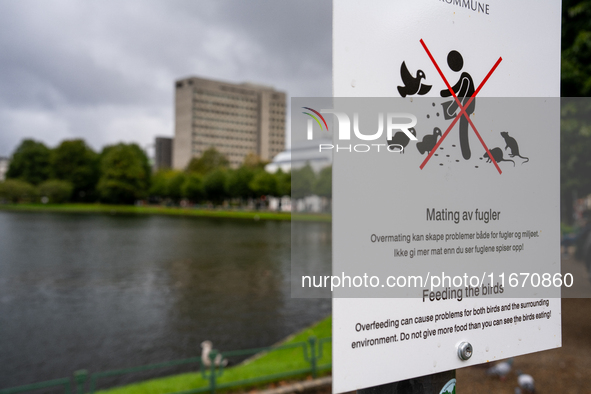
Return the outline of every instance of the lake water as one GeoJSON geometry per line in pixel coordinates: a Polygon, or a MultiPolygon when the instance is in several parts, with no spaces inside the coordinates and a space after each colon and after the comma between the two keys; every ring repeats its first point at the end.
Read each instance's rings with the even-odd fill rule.
{"type": "MultiPolygon", "coordinates": [[[[330,299],[292,299],[290,293],[290,253],[291,227],[289,222],[282,222],[150,216],[95,215],[0,212],[0,388],[70,376],[77,369],[87,369],[90,373],[196,356],[200,354],[200,342],[211,339],[216,349],[229,350],[267,346],[331,313],[330,299]]],[[[330,265],[330,223],[295,223],[292,230],[324,256],[319,264],[330,265]]],[[[183,371],[186,367],[104,381],[108,386],[164,373],[183,371]]]]}

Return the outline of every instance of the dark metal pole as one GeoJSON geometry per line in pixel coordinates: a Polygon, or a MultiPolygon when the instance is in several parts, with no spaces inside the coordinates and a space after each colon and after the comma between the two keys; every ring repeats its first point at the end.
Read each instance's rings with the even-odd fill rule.
{"type": "Polygon", "coordinates": [[[215,394],[216,388],[216,370],[215,359],[217,354],[217,350],[212,350],[209,354],[210,364],[210,394],[215,394]]]}
{"type": "Polygon", "coordinates": [[[357,391],[358,394],[442,394],[447,393],[452,394],[456,394],[455,384],[448,384],[450,381],[455,380],[455,370],[453,370],[396,382],[362,389],[357,391]],[[443,390],[447,384],[448,388],[443,390]]]}
{"type": "Polygon", "coordinates": [[[77,393],[80,394],[84,394],[85,389],[85,385],[88,377],[88,371],[86,370],[78,370],[74,372],[74,378],[76,382],[77,393]]]}

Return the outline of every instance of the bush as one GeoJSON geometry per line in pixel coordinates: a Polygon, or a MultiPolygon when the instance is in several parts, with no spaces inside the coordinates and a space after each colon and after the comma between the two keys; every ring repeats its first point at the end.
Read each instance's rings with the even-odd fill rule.
{"type": "Polygon", "coordinates": [[[296,170],[292,170],[291,183],[291,190],[292,198],[297,199],[303,198],[313,194],[313,190],[316,183],[316,175],[313,170],[309,164],[301,168],[296,170]]]}
{"type": "Polygon", "coordinates": [[[199,175],[195,173],[189,173],[186,177],[181,189],[182,193],[182,196],[186,198],[195,203],[201,202],[205,197],[205,193],[203,181],[203,178],[199,175]]]}
{"type": "Polygon", "coordinates": [[[149,195],[153,197],[162,198],[167,198],[167,170],[160,170],[152,175],[151,181],[151,185],[149,191],[149,195]]]}
{"type": "Polygon", "coordinates": [[[167,197],[168,197],[175,201],[179,201],[183,197],[182,192],[182,188],[185,182],[186,176],[184,172],[178,171],[172,171],[168,173],[167,186],[167,197]]]}
{"type": "Polygon", "coordinates": [[[0,199],[15,203],[20,202],[30,202],[34,200],[36,196],[36,190],[34,186],[27,182],[21,180],[13,179],[8,179],[3,182],[0,182],[0,199]]]}
{"type": "Polygon", "coordinates": [[[97,190],[102,200],[109,203],[126,204],[131,204],[136,200],[144,198],[147,194],[149,188],[150,176],[150,169],[147,157],[138,145],[134,144],[125,144],[121,143],[116,145],[105,147],[102,152],[100,162],[101,176],[97,186],[97,190]]]}
{"type": "Polygon", "coordinates": [[[208,199],[215,204],[221,204],[226,197],[227,196],[225,187],[226,179],[226,171],[219,169],[208,174],[204,179],[204,188],[207,199],[208,199]]]}
{"type": "Polygon", "coordinates": [[[270,196],[277,195],[277,183],[275,175],[269,173],[264,170],[262,170],[257,173],[249,184],[249,186],[257,196],[270,196]]]}
{"type": "Polygon", "coordinates": [[[24,139],[13,154],[6,176],[9,179],[19,179],[34,185],[37,185],[50,178],[50,160],[51,150],[42,143],[29,139],[24,139]]]}
{"type": "Polygon", "coordinates": [[[280,168],[275,174],[277,185],[277,196],[291,196],[291,172],[284,173],[280,168]]]}
{"type": "Polygon", "coordinates": [[[322,169],[319,174],[316,181],[314,188],[314,192],[319,196],[326,197],[332,197],[332,166],[329,166],[322,169]]]}
{"type": "Polygon", "coordinates": [[[228,169],[229,165],[229,160],[221,153],[217,151],[214,147],[211,147],[205,151],[200,157],[196,157],[191,160],[186,168],[187,172],[192,172],[197,173],[201,175],[207,175],[216,170],[228,169]]]}
{"type": "Polygon", "coordinates": [[[67,201],[71,198],[74,187],[72,183],[67,181],[59,180],[49,180],[42,183],[38,186],[38,193],[41,198],[47,197],[49,203],[63,203],[67,201]]]}
{"type": "Polygon", "coordinates": [[[177,202],[183,197],[184,197],[182,189],[188,175],[183,172],[176,170],[160,170],[152,176],[151,185],[149,192],[150,196],[162,199],[170,199],[177,202]]]}
{"type": "Polygon", "coordinates": [[[92,150],[82,139],[62,141],[56,148],[52,150],[50,157],[51,173],[51,179],[64,180],[72,183],[73,189],[71,199],[77,201],[94,201],[97,197],[95,188],[100,175],[99,170],[99,155],[92,150]]]}
{"type": "Polygon", "coordinates": [[[250,188],[249,184],[252,180],[255,174],[255,170],[246,166],[243,166],[235,170],[229,171],[226,180],[226,188],[229,197],[234,198],[246,199],[254,196],[254,194],[250,188]]]}

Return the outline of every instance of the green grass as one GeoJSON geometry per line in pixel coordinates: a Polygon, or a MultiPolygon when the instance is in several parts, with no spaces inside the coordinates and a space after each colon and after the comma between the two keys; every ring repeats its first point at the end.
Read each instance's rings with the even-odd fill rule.
{"type": "MultiPolygon", "coordinates": [[[[233,389],[252,387],[256,385],[254,379],[258,385],[281,379],[278,375],[285,375],[292,372],[307,369],[311,366],[304,358],[302,348],[279,349],[271,350],[265,353],[259,354],[234,367],[226,368],[223,373],[217,380],[216,385],[222,388],[232,386],[233,389]]],[[[168,377],[155,379],[102,391],[101,394],[161,394],[185,391],[201,388],[206,389],[209,385],[209,381],[198,372],[175,375],[168,377]]],[[[289,337],[274,347],[292,344],[299,342],[307,342],[309,337],[326,338],[331,336],[331,330],[332,320],[330,316],[320,322],[289,337]]],[[[323,357],[318,359],[318,367],[326,366],[331,363],[331,353],[332,347],[330,342],[323,345],[323,357]]],[[[298,376],[308,375],[304,372],[298,376]]],[[[324,368],[325,372],[330,368],[324,368]]]]}
{"type": "Polygon", "coordinates": [[[11,211],[45,212],[68,213],[88,213],[111,214],[161,215],[199,217],[226,218],[256,220],[268,220],[287,221],[291,220],[302,221],[324,221],[329,222],[332,217],[328,214],[293,214],[286,212],[256,211],[217,209],[203,209],[157,206],[110,205],[105,204],[0,204],[0,210],[11,211]]]}

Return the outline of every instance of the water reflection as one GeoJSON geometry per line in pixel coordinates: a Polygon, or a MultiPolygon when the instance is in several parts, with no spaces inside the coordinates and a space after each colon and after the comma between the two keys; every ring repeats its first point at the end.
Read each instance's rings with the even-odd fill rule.
{"type": "MultiPolygon", "coordinates": [[[[194,356],[200,352],[199,343],[206,339],[212,340],[217,348],[227,350],[268,345],[330,313],[330,300],[290,299],[290,245],[291,231],[289,223],[143,216],[73,215],[0,212],[0,388],[67,376],[77,369],[84,368],[94,372],[194,356]]],[[[311,231],[330,234],[330,225],[313,223],[294,227],[296,232],[311,231]]],[[[306,241],[330,254],[330,244],[318,237],[311,241],[305,236],[306,241]]]]}

